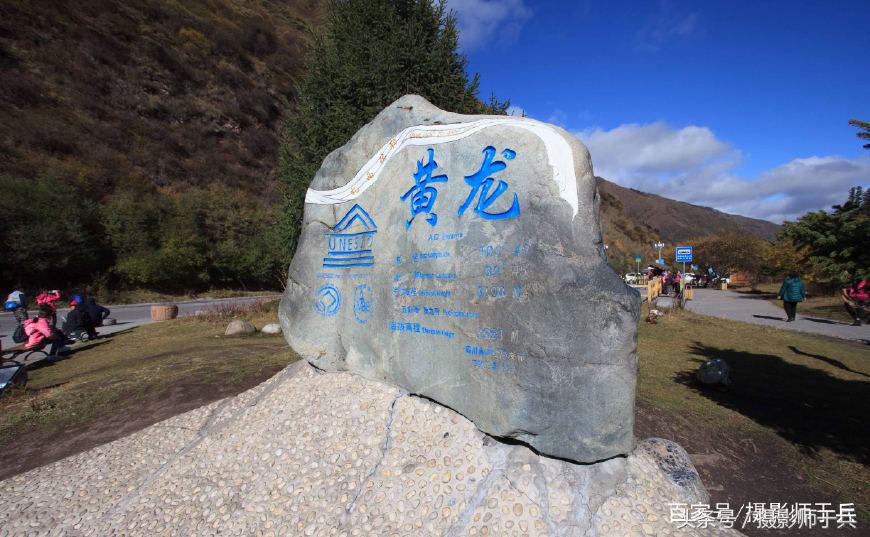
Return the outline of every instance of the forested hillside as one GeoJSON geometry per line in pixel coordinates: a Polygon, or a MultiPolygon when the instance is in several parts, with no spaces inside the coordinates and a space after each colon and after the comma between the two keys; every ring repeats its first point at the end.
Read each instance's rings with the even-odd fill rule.
{"type": "MultiPolygon", "coordinates": [[[[501,112],[507,102],[479,100],[477,76],[466,72],[465,60],[458,51],[454,22],[436,5],[420,0],[331,0],[340,10],[330,16],[324,0],[184,0],[96,0],[84,2],[0,0],[0,208],[4,217],[0,238],[4,257],[0,269],[0,286],[79,288],[103,291],[139,287],[165,291],[189,291],[218,287],[279,288],[293,247],[293,226],[298,224],[300,195],[321,159],[388,103],[405,92],[420,93],[442,107],[461,112],[501,112]],[[385,55],[391,57],[389,77],[380,72],[385,55]]],[[[769,237],[777,226],[640,193],[602,182],[602,220],[615,262],[658,238],[675,241],[710,232],[743,230],[769,237]]]]}
{"type": "Polygon", "coordinates": [[[98,0],[83,2],[1,0],[0,5],[0,191],[4,217],[2,284],[64,286],[101,280],[104,285],[175,287],[260,285],[277,280],[281,262],[274,256],[268,233],[279,188],[274,176],[281,115],[294,97],[295,82],[302,71],[306,27],[319,19],[321,7],[318,1],[214,0],[98,0]]]}
{"type": "Polygon", "coordinates": [[[713,235],[748,234],[772,241],[781,227],[768,221],[729,214],[710,208],[694,205],[623,187],[601,178],[596,178],[601,200],[601,217],[605,241],[609,249],[608,253],[612,264],[620,271],[632,270],[635,266],[634,255],[642,255],[644,264],[650,262],[654,250],[651,245],[658,240],[663,241],[669,249],[680,243],[713,235]]]}

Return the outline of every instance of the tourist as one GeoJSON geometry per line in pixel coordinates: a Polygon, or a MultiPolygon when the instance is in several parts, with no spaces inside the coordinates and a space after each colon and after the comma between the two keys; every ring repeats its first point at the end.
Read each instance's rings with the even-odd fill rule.
{"type": "Polygon", "coordinates": [[[84,305],[80,304],[77,300],[73,299],[70,303],[70,310],[67,315],[63,327],[63,331],[67,337],[73,337],[78,332],[85,331],[91,340],[96,339],[97,335],[95,330],[93,321],[84,305]]]}
{"type": "Polygon", "coordinates": [[[851,287],[842,290],[842,296],[844,303],[844,307],[853,320],[852,326],[859,326],[862,324],[860,314],[865,313],[870,309],[870,282],[866,279],[857,279],[852,282],[851,287]]]}
{"type": "Polygon", "coordinates": [[[24,348],[27,350],[42,349],[46,344],[51,343],[50,349],[48,353],[48,358],[54,360],[58,359],[58,351],[61,345],[65,340],[64,336],[59,332],[49,325],[49,319],[56,313],[46,303],[39,306],[38,316],[34,319],[29,319],[25,321],[24,326],[25,335],[29,336],[24,348]]]}
{"type": "Polygon", "coordinates": [[[44,305],[50,308],[51,312],[51,320],[52,318],[51,327],[54,329],[56,325],[57,318],[56,313],[56,302],[62,297],[57,289],[47,292],[43,292],[36,296],[36,302],[38,307],[44,305]]]}
{"type": "Polygon", "coordinates": [[[665,294],[668,295],[672,294],[674,290],[674,273],[672,270],[668,269],[666,273],[666,290],[665,294]]]}
{"type": "Polygon", "coordinates": [[[104,321],[110,314],[110,310],[97,304],[94,298],[90,297],[85,299],[82,308],[87,311],[94,326],[102,326],[104,321]]]}
{"type": "Polygon", "coordinates": [[[12,312],[17,325],[21,325],[28,317],[28,313],[26,307],[26,296],[22,291],[16,290],[8,295],[5,305],[5,311],[12,312]]]}
{"type": "Polygon", "coordinates": [[[803,301],[806,295],[804,285],[795,271],[791,271],[783,282],[779,291],[778,296],[783,302],[783,306],[787,316],[786,322],[791,322],[795,321],[796,315],[797,303],[803,301]]]}
{"type": "Polygon", "coordinates": [[[674,281],[675,295],[679,295],[681,291],[681,283],[682,275],[681,271],[677,270],[674,276],[674,281]]]}

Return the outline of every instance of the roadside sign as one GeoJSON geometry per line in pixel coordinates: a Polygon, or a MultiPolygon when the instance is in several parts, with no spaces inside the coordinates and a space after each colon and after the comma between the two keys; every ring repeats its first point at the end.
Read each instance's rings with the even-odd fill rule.
{"type": "Polygon", "coordinates": [[[664,258],[660,258],[657,260],[657,264],[664,266],[665,262],[664,258]]]}
{"type": "Polygon", "coordinates": [[[690,263],[692,262],[693,248],[692,246],[679,246],[675,248],[676,259],[674,260],[677,262],[690,263]]]}
{"type": "Polygon", "coordinates": [[[640,257],[642,256],[636,255],[635,257],[635,261],[638,262],[640,262],[642,258],[640,257]]]}

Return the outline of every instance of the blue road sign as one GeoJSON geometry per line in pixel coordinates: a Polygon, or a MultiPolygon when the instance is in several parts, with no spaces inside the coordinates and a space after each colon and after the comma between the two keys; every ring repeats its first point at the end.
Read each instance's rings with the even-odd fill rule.
{"type": "Polygon", "coordinates": [[[691,263],[693,254],[693,246],[678,246],[675,250],[675,262],[682,262],[691,263]]]}
{"type": "Polygon", "coordinates": [[[635,261],[638,262],[640,262],[642,258],[640,257],[642,256],[636,255],[635,257],[635,261]]]}

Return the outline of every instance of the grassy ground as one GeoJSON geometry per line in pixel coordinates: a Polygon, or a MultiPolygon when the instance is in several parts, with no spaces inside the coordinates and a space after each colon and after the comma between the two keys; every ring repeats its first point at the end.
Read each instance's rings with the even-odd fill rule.
{"type": "MultiPolygon", "coordinates": [[[[818,295],[810,293],[805,301],[798,305],[798,314],[803,316],[818,317],[851,323],[853,321],[843,307],[843,301],[838,293],[830,295],[818,295]]],[[[777,307],[782,307],[782,302],[776,298],[780,287],[780,283],[770,283],[768,284],[759,284],[756,289],[744,288],[734,288],[736,292],[755,294],[767,299],[777,307]]]]}
{"type": "Polygon", "coordinates": [[[870,398],[870,347],[863,344],[700,316],[685,310],[661,318],[658,324],[641,323],[639,331],[638,436],[658,435],[677,439],[692,455],[715,501],[730,501],[732,505],[750,502],[853,502],[859,505],[866,525],[870,476],[870,434],[866,420],[870,398]],[[694,373],[702,362],[718,356],[730,364],[732,385],[725,391],[702,387],[694,381],[694,373]]]}
{"type": "MultiPolygon", "coordinates": [[[[691,455],[714,502],[728,502],[737,507],[748,502],[855,502],[866,526],[870,475],[870,437],[866,423],[870,400],[870,347],[862,344],[700,316],[682,311],[662,317],[656,325],[641,323],[639,330],[639,368],[636,433],[639,438],[655,436],[677,440],[691,455]],[[704,360],[721,357],[731,365],[732,385],[726,390],[707,389],[694,382],[694,373],[704,360]]],[[[259,326],[275,318],[274,302],[260,311],[217,309],[203,319],[187,319],[144,326],[82,349],[68,360],[33,371],[26,390],[0,402],[0,449],[19,456],[0,459],[1,478],[111,440],[170,416],[249,388],[297,358],[280,337],[225,338],[221,335],[229,317],[248,316],[259,326]]],[[[750,535],[775,535],[745,530],[750,535]]]]}
{"type": "MultiPolygon", "coordinates": [[[[18,453],[19,457],[0,459],[0,478],[44,462],[83,450],[222,397],[233,395],[261,382],[297,358],[281,336],[257,335],[231,338],[222,336],[227,322],[218,312],[205,320],[189,318],[143,326],[78,348],[69,359],[30,371],[26,388],[0,400],[0,449],[5,453],[18,453]]],[[[275,322],[277,302],[241,314],[259,327],[268,322],[275,322]]]]}

